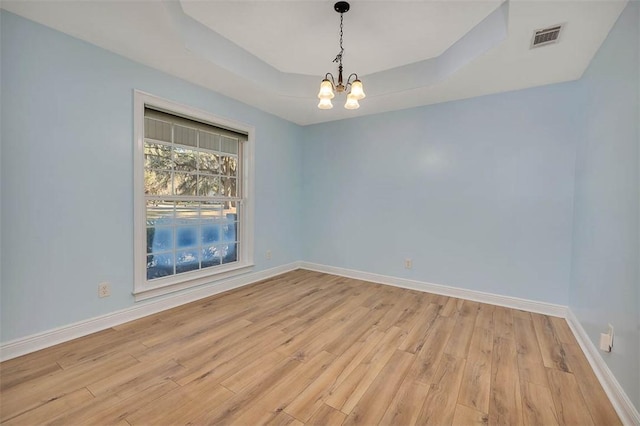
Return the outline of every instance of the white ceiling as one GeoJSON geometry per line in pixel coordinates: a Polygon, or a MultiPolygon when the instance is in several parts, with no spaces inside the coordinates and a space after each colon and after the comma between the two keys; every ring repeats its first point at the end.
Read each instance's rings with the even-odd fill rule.
{"type": "Polygon", "coordinates": [[[157,0],[153,1],[3,1],[2,8],[147,65],[229,96],[291,121],[304,125],[579,79],[625,6],[626,1],[491,0],[351,1],[351,10],[344,15],[344,65],[346,75],[357,71],[367,94],[358,111],[345,110],[337,96],[332,110],[318,110],[316,96],[320,81],[328,71],[336,75],[337,67],[332,61],[339,50],[339,14],[333,10],[333,1],[302,0],[280,1],[157,0]],[[535,49],[529,49],[533,31],[561,23],[566,24],[559,43],[535,49]]]}

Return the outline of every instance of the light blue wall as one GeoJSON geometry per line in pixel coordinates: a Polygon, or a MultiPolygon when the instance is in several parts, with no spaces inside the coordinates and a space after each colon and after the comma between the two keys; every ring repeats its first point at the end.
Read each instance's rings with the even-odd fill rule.
{"type": "Polygon", "coordinates": [[[639,182],[639,161],[640,31],[640,3],[630,1],[579,83],[586,95],[586,118],[583,137],[577,151],[572,277],[569,296],[569,305],[595,344],[599,342],[599,333],[606,332],[608,322],[615,326],[614,352],[601,354],[635,405],[640,410],[640,280],[639,219],[640,215],[639,182]]]}
{"type": "Polygon", "coordinates": [[[0,168],[2,189],[1,338],[3,342],[132,306],[133,254],[132,160],[133,146],[133,88],[256,126],[256,271],[300,260],[299,223],[301,156],[300,127],[233,100],[144,66],[6,12],[1,12],[2,163],[0,168]],[[97,284],[103,281],[112,283],[112,296],[105,299],[97,298],[97,284]],[[268,263],[263,256],[266,249],[273,250],[273,259],[268,263]]]}
{"type": "Polygon", "coordinates": [[[568,83],[306,127],[303,166],[303,194],[305,240],[314,243],[306,245],[305,260],[323,264],[553,303],[567,304],[570,264],[575,150],[582,118],[577,84],[568,83]],[[403,269],[404,258],[413,258],[413,270],[403,269]]]}

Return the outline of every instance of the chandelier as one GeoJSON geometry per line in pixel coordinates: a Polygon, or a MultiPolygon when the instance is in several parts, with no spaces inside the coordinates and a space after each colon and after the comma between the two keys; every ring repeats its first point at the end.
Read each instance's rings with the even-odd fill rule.
{"type": "Polygon", "coordinates": [[[349,3],[345,1],[340,1],[334,4],[334,10],[340,14],[340,50],[333,61],[338,64],[338,76],[337,85],[334,77],[331,73],[327,73],[321,83],[320,90],[318,94],[319,101],[318,108],[323,109],[331,109],[333,106],[331,101],[335,96],[334,91],[338,93],[347,92],[347,97],[344,107],[347,109],[355,109],[359,108],[359,100],[365,98],[362,82],[358,78],[357,74],[353,73],[349,75],[345,83],[343,80],[343,70],[342,59],[344,51],[343,44],[343,14],[349,11],[350,7],[349,3]]]}

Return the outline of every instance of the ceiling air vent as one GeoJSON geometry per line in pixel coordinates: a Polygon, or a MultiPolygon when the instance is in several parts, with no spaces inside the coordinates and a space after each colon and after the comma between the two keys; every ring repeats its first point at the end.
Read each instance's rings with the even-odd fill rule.
{"type": "Polygon", "coordinates": [[[531,44],[531,48],[539,47],[558,42],[561,29],[563,28],[563,24],[543,29],[535,30],[533,35],[531,44]]]}

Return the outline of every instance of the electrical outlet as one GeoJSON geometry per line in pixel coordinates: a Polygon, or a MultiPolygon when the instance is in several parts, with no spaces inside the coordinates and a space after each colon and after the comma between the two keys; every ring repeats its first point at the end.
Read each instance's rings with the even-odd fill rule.
{"type": "Polygon", "coordinates": [[[610,324],[608,324],[608,333],[600,333],[600,342],[599,346],[601,350],[607,352],[611,352],[613,347],[614,333],[614,327],[610,324]]]}
{"type": "Polygon", "coordinates": [[[272,258],[272,252],[271,250],[267,250],[265,253],[265,259],[267,260],[271,260],[272,258]]]}
{"type": "Polygon", "coordinates": [[[108,282],[104,282],[99,284],[98,289],[98,295],[100,298],[109,297],[110,295],[110,285],[108,282]]]}
{"type": "Polygon", "coordinates": [[[605,333],[601,333],[600,336],[600,342],[599,346],[602,351],[609,352],[611,351],[610,340],[609,335],[605,333]]]}
{"type": "Polygon", "coordinates": [[[404,265],[405,269],[412,269],[412,259],[408,258],[404,260],[404,265]]]}

